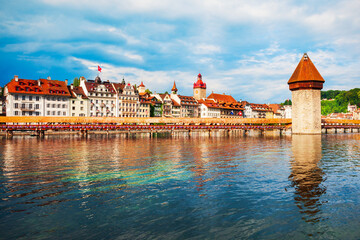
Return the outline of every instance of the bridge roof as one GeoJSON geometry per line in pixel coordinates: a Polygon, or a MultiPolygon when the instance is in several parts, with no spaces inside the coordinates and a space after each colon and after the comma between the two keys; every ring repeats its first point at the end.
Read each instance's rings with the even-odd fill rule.
{"type": "Polygon", "coordinates": [[[297,82],[303,82],[312,81],[325,82],[325,81],[316,68],[308,56],[306,52],[304,54],[298,65],[289,80],[288,83],[289,84],[297,82]]]}

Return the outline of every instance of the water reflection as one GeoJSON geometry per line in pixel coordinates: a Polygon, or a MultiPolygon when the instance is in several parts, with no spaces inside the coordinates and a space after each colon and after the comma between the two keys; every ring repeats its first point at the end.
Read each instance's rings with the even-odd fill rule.
{"type": "Polygon", "coordinates": [[[292,135],[292,150],[294,158],[291,162],[291,173],[288,179],[291,181],[291,185],[295,190],[294,200],[303,215],[303,219],[307,222],[315,223],[321,220],[320,211],[322,204],[320,198],[326,191],[326,187],[322,183],[325,179],[323,170],[318,166],[321,159],[321,135],[292,135]]]}

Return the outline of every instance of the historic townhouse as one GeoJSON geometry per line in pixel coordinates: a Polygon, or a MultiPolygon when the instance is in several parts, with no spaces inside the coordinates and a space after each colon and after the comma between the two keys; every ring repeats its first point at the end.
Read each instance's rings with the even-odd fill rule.
{"type": "Polygon", "coordinates": [[[94,80],[87,80],[83,77],[80,78],[80,86],[83,90],[85,94],[89,99],[90,105],[89,116],[102,117],[112,117],[116,116],[116,93],[114,88],[112,84],[108,81],[102,81],[98,75],[94,80]]]}
{"type": "Polygon", "coordinates": [[[157,93],[151,95],[151,96],[156,98],[158,100],[156,101],[161,101],[162,105],[162,117],[172,117],[172,108],[173,102],[170,96],[170,94],[155,94],[157,93]]]}
{"type": "Polygon", "coordinates": [[[200,105],[200,117],[203,118],[220,118],[221,116],[221,109],[219,105],[212,99],[201,99],[197,101],[200,105]]]}
{"type": "Polygon", "coordinates": [[[139,95],[137,90],[134,86],[129,83],[126,84],[124,79],[123,78],[122,83],[113,83],[114,88],[116,89],[117,95],[117,116],[122,117],[137,117],[140,105],[139,95]]]}
{"type": "Polygon", "coordinates": [[[81,86],[75,87],[71,84],[69,87],[70,95],[71,93],[70,104],[70,116],[89,116],[90,106],[89,98],[86,96],[81,86]]]}
{"type": "Polygon", "coordinates": [[[274,114],[274,118],[285,118],[285,108],[280,104],[268,104],[269,108],[270,107],[274,114]]]}
{"type": "Polygon", "coordinates": [[[177,94],[178,90],[174,80],[174,86],[173,84],[172,92],[170,96],[173,101],[173,105],[172,114],[175,117],[198,117],[198,112],[199,105],[194,97],[190,96],[186,96],[180,95],[177,94]]]}
{"type": "Polygon", "coordinates": [[[137,117],[150,117],[151,115],[151,105],[150,94],[146,93],[145,90],[145,86],[142,81],[141,83],[138,87],[139,101],[139,107],[137,115],[137,117]]]}
{"type": "Polygon", "coordinates": [[[151,103],[151,108],[150,117],[162,117],[162,112],[163,106],[162,101],[158,100],[155,96],[150,96],[149,99],[151,103]]]}
{"type": "Polygon", "coordinates": [[[245,117],[248,118],[274,118],[274,113],[271,107],[265,104],[256,104],[243,101],[242,104],[244,105],[245,109],[245,117]]]}
{"type": "Polygon", "coordinates": [[[67,87],[67,81],[50,80],[52,78],[35,80],[23,79],[19,79],[18,76],[14,76],[14,78],[5,86],[4,95],[6,98],[6,115],[9,116],[69,116],[69,101],[70,93],[67,87]]]}
{"type": "Polygon", "coordinates": [[[243,115],[244,108],[242,104],[238,102],[230,95],[212,93],[208,96],[207,100],[212,100],[217,104],[220,109],[220,117],[223,118],[243,118],[244,113],[243,115]]]}

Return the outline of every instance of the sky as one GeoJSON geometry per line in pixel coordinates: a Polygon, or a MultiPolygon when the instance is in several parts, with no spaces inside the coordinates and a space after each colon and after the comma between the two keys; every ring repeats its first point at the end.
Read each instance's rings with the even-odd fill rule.
{"type": "Polygon", "coordinates": [[[124,76],[126,82],[139,85],[142,81],[147,88],[154,92],[170,91],[175,80],[180,95],[192,95],[192,87],[200,71],[207,86],[207,96],[212,92],[230,94],[237,100],[245,100],[256,103],[279,103],[291,97],[287,83],[302,56],[306,51],[325,80],[324,90],[336,89],[345,90],[360,86],[360,0],[340,1],[307,1],[207,0],[105,0],[99,1],[77,0],[0,0],[0,69],[1,73],[0,83],[2,87],[16,75],[20,78],[31,79],[45,78],[49,76],[53,79],[62,80],[83,76],[87,79],[93,79],[98,75],[97,66],[102,66],[101,79],[119,83],[124,76]]]}

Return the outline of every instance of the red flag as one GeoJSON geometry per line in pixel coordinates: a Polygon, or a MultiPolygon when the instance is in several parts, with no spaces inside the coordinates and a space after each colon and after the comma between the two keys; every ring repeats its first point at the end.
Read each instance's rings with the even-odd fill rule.
{"type": "Polygon", "coordinates": [[[102,69],[99,65],[98,67],[98,71],[101,72],[102,69]]]}

